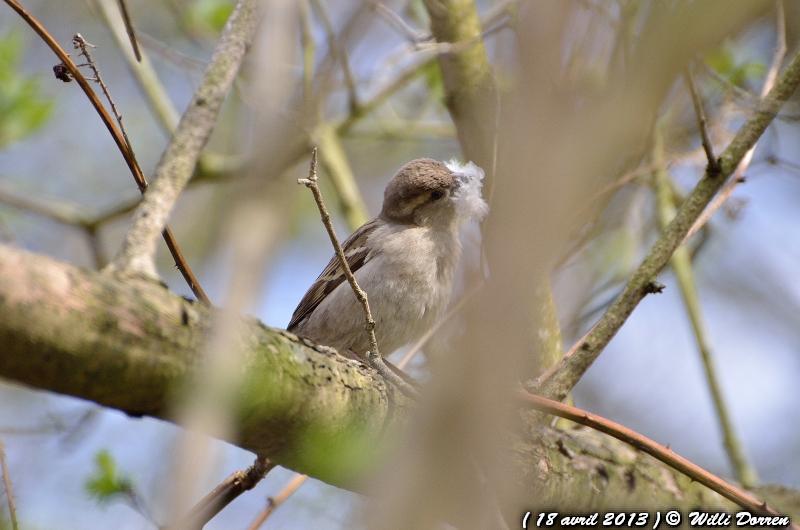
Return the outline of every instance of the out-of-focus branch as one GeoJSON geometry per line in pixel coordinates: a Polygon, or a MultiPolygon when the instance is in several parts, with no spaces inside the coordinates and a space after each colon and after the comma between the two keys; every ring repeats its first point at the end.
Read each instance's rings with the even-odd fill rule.
{"type": "Polygon", "coordinates": [[[309,0],[301,0],[300,4],[301,30],[301,45],[303,53],[303,92],[305,101],[310,101],[313,93],[314,66],[316,47],[313,35],[313,29],[311,20],[310,5],[309,0]]]}
{"type": "Polygon", "coordinates": [[[337,132],[344,134],[348,133],[355,123],[372,112],[383,104],[393,95],[413,80],[420,76],[427,66],[437,59],[429,58],[407,68],[390,81],[371,98],[361,104],[336,126],[337,132]]]}
{"type": "Polygon", "coordinates": [[[384,4],[373,0],[369,2],[371,8],[382,18],[386,21],[388,25],[394,29],[407,40],[415,45],[431,37],[413,28],[399,15],[384,4]]]}
{"type": "Polygon", "coordinates": [[[250,467],[245,470],[236,471],[230,475],[196,504],[185,518],[176,524],[171,526],[170,530],[200,530],[209,521],[243,493],[252,489],[258,484],[275,465],[265,458],[259,456],[250,467]]]}
{"type": "Polygon", "coordinates": [[[328,123],[324,123],[316,129],[316,138],[320,147],[320,157],[322,166],[329,175],[337,196],[340,211],[346,220],[351,230],[355,230],[369,219],[368,212],[336,129],[328,123]]]}
{"type": "Polygon", "coordinates": [[[133,224],[127,233],[120,250],[108,268],[110,272],[129,274],[136,273],[156,277],[154,258],[156,237],[163,229],[178,197],[192,176],[201,152],[210,137],[223,101],[231,87],[260,20],[258,0],[240,0],[231,14],[220,38],[200,86],[195,93],[155,171],[154,183],[148,190],[134,215],[133,224]]]}
{"type": "Polygon", "coordinates": [[[248,530],[258,530],[275,511],[290,497],[305,483],[308,477],[307,475],[295,474],[292,478],[278,494],[267,498],[267,505],[256,517],[248,527],[248,530]]]}
{"type": "Polygon", "coordinates": [[[146,97],[162,129],[170,135],[177,126],[180,116],[171,101],[164,87],[160,81],[147,55],[143,54],[138,58],[133,55],[131,47],[127,46],[124,21],[119,15],[119,11],[113,7],[114,0],[94,0],[94,4],[98,7],[101,16],[108,27],[129,68],[146,97]]]}
{"type": "MultiPolygon", "coordinates": [[[[60,66],[64,67],[80,86],[106,126],[127,164],[140,191],[144,192],[147,187],[147,182],[126,140],[91,87],[88,81],[68,54],[58,43],[49,31],[30,13],[16,0],[5,0],[7,4],[23,18],[51,49],[61,61],[60,66]]],[[[181,273],[188,284],[197,297],[204,302],[208,302],[208,298],[200,286],[192,270],[183,255],[169,227],[164,224],[162,235],[181,273]]]]}
{"type": "MultiPolygon", "coordinates": [[[[482,25],[473,0],[425,0],[425,6],[430,18],[431,30],[437,42],[444,44],[471,43],[451,53],[445,53],[438,56],[447,95],[446,103],[457,129],[459,139],[465,158],[472,160],[488,171],[493,167],[492,151],[494,128],[486,125],[495,123],[495,104],[493,75],[482,39],[482,25]]],[[[487,189],[491,189],[494,175],[488,174],[487,189]]]]}
{"type": "Polygon", "coordinates": [[[132,49],[137,61],[141,61],[142,57],[129,11],[127,7],[126,0],[118,0],[119,9],[125,24],[125,28],[129,38],[132,49]]]}
{"type": "MultiPolygon", "coordinates": [[[[0,376],[10,381],[89,400],[138,416],[147,415],[174,421],[172,396],[203,363],[197,353],[205,343],[216,312],[210,307],[185,300],[151,281],[123,281],[10,247],[0,246],[0,341],[5,348],[0,360],[0,376]]],[[[342,487],[353,487],[376,456],[371,450],[386,432],[387,422],[403,422],[413,404],[398,393],[390,407],[387,383],[370,368],[281,330],[271,329],[252,319],[243,319],[240,344],[245,356],[240,369],[245,376],[231,410],[236,434],[228,432],[228,439],[240,447],[269,457],[272,461],[342,487]],[[314,450],[309,450],[309,440],[314,440],[314,450]]],[[[699,484],[679,480],[670,469],[645,456],[622,450],[612,439],[586,431],[558,432],[536,423],[524,427],[538,433],[536,440],[521,439],[516,445],[519,487],[527,491],[536,486],[543,503],[562,498],[562,505],[596,509],[646,501],[647,505],[683,509],[711,506],[729,510],[733,507],[699,484]],[[601,463],[606,477],[589,501],[578,485],[598,482],[594,462],[601,463]],[[564,498],[565,491],[580,491],[576,497],[564,498]]]]}
{"type": "Polygon", "coordinates": [[[622,293],[617,297],[592,330],[571,349],[574,353],[567,356],[541,380],[540,393],[561,400],[574,386],[618,331],[638,304],[648,292],[648,286],[666,265],[698,217],[735,170],[748,151],[753,147],[772,121],[783,103],[794,93],[800,81],[800,53],[793,59],[754,115],[743,124],[720,157],[720,173],[715,175],[706,172],[692,192],[685,200],[674,218],[656,242],[626,285],[622,293]]]}
{"type": "MultiPolygon", "coordinates": [[[[725,185],[697,219],[685,236],[684,240],[688,239],[704,226],[719,209],[731,196],[736,187],[744,180],[744,176],[751,162],[757,145],[753,145],[742,159],[733,176],[725,185]]],[[[761,99],[765,97],[772,89],[776,81],[787,50],[786,39],[786,26],[783,0],[776,0],[776,30],[777,40],[773,58],[760,92],[761,99]]]]}
{"type": "MultiPolygon", "coordinates": [[[[728,457],[737,480],[747,489],[756,485],[758,481],[756,473],[746,458],[739,438],[736,434],[718,378],[714,360],[707,339],[696,287],[689,248],[683,245],[676,249],[670,261],[671,266],[675,274],[705,372],[706,382],[714,404],[728,457]]],[[[654,180],[660,225],[663,232],[675,214],[675,205],[671,188],[671,180],[667,171],[661,131],[657,129],[654,135],[653,161],[655,165],[654,180]]]]}
{"type": "Polygon", "coordinates": [[[341,41],[337,36],[330,16],[323,0],[310,0],[319,17],[323,24],[327,36],[329,49],[332,56],[334,56],[341,66],[348,95],[348,105],[351,112],[355,112],[359,105],[359,101],[356,83],[350,64],[348,53],[341,41]]]}
{"type": "Polygon", "coordinates": [[[689,90],[701,138],[701,142],[707,158],[707,173],[714,174],[719,172],[719,162],[714,154],[712,145],[708,133],[707,120],[702,101],[695,84],[690,66],[685,71],[685,80],[689,90]]]}
{"type": "Polygon", "coordinates": [[[0,474],[2,474],[2,479],[4,487],[12,530],[19,530],[17,518],[12,484],[7,464],[4,444],[0,440],[0,474]]]}
{"type": "MultiPolygon", "coordinates": [[[[171,136],[177,127],[180,116],[158,76],[147,54],[142,51],[137,59],[126,39],[126,29],[118,9],[114,8],[114,0],[94,0],[102,18],[109,29],[129,68],[143,93],[161,128],[167,136],[171,136]]],[[[203,152],[199,160],[193,180],[217,179],[236,172],[241,166],[241,162],[233,160],[229,157],[211,153],[203,152]]]]}

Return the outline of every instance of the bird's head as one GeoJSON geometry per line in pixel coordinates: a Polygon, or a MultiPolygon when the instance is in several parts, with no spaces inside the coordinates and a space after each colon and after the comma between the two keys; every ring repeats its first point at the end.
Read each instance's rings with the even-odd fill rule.
{"type": "Polygon", "coordinates": [[[453,161],[447,163],[425,158],[410,161],[400,168],[385,189],[383,206],[381,216],[388,220],[400,223],[415,224],[420,226],[449,227],[461,220],[472,218],[480,219],[485,215],[488,207],[481,197],[481,190],[484,173],[479,167],[472,163],[463,166],[453,161]]]}

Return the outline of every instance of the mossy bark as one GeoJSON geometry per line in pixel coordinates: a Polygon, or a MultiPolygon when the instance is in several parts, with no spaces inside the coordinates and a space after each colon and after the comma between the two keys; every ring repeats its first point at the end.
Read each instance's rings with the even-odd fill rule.
{"type": "MultiPolygon", "coordinates": [[[[212,326],[215,310],[189,301],[148,280],[125,279],[86,270],[0,244],[0,377],[34,387],[86,399],[137,416],[141,414],[176,422],[172,412],[179,389],[200,366],[202,349],[212,326]]],[[[382,435],[409,417],[410,403],[398,392],[391,392],[374,371],[327,348],[306,342],[285,331],[268,327],[253,319],[244,318],[239,347],[244,352],[243,377],[233,412],[238,435],[226,437],[229,442],[269,457],[274,462],[339,486],[358,489],[358,479],[381,446],[382,435]]],[[[512,446],[517,464],[517,488],[530,494],[530,509],[549,505],[578,510],[654,507],[688,509],[699,505],[734,509],[728,502],[650,457],[600,433],[585,429],[559,430],[540,425],[537,414],[522,413],[523,427],[512,446]]],[[[800,493],[774,488],[782,497],[767,496],[777,507],[797,511],[800,493]]]]}

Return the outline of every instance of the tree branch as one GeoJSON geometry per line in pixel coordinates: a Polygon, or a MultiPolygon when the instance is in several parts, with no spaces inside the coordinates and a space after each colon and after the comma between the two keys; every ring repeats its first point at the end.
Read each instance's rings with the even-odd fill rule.
{"type": "MultiPolygon", "coordinates": [[[[729,199],[735,189],[743,180],[754,154],[756,145],[753,145],[742,159],[734,175],[720,191],[694,223],[688,232],[684,240],[689,238],[703,227],[720,207],[729,199]]],[[[783,0],[776,0],[776,46],[771,63],[760,92],[761,99],[765,97],[773,87],[775,83],[787,50],[786,39],[786,27],[783,0]]]]}
{"type": "MultiPolygon", "coordinates": [[[[758,481],[756,473],[746,458],[741,442],[734,429],[731,417],[718,378],[713,356],[708,343],[697,293],[689,248],[683,245],[676,249],[670,261],[671,266],[679,286],[681,295],[705,372],[706,382],[716,413],[727,454],[736,479],[745,487],[753,487],[758,481]]],[[[671,185],[671,180],[664,157],[663,139],[661,131],[657,129],[654,135],[653,162],[656,167],[654,174],[654,183],[660,228],[664,230],[675,215],[675,205],[671,185]]]]}
{"type": "MultiPolygon", "coordinates": [[[[147,182],[138,164],[128,143],[121,132],[115,124],[86,79],[72,60],[69,55],[58,43],[46,28],[16,0],[5,0],[7,4],[23,18],[51,49],[61,61],[60,65],[66,68],[71,76],[79,84],[111,135],[127,164],[139,189],[142,194],[147,187],[147,182]]],[[[192,270],[186,261],[169,227],[164,224],[162,235],[181,273],[193,292],[201,301],[208,302],[208,298],[200,286],[192,270]]]]}
{"type": "Polygon", "coordinates": [[[235,471],[198,502],[184,519],[175,525],[171,526],[170,530],[200,530],[209,521],[243,493],[252,489],[276,466],[264,457],[257,457],[254,463],[244,471],[235,471]]]}
{"type": "Polygon", "coordinates": [[[692,192],[683,203],[672,221],[664,231],[626,285],[623,291],[614,301],[592,330],[571,349],[574,353],[564,357],[558,365],[541,379],[539,390],[543,394],[560,400],[570,391],[618,331],[638,304],[647,293],[647,287],[667,264],[695,221],[734,171],[748,151],[754,146],[776,115],[783,103],[791,97],[800,82],[800,53],[793,59],[774,87],[763,100],[753,116],[745,122],[720,157],[720,171],[718,175],[706,172],[692,192]]]}
{"type": "MultiPolygon", "coordinates": [[[[149,281],[131,279],[124,281],[0,244],[0,342],[5,348],[0,360],[0,376],[27,385],[91,400],[136,416],[146,415],[174,421],[172,396],[199,368],[201,349],[211,330],[215,309],[186,300],[149,281]]],[[[252,319],[243,319],[241,341],[244,360],[240,368],[244,376],[232,410],[237,436],[227,439],[240,447],[268,457],[271,461],[336,485],[353,488],[376,456],[376,443],[386,432],[387,422],[404,422],[412,403],[397,393],[390,408],[386,382],[370,368],[281,330],[269,328],[252,319]]],[[[526,419],[524,435],[514,447],[519,473],[515,476],[521,492],[536,487],[543,507],[558,498],[561,506],[587,509],[600,506],[640,505],[679,508],[714,507],[730,510],[734,507],[699,484],[679,478],[678,473],[603,436],[587,431],[560,432],[526,419]],[[590,499],[583,494],[589,483],[595,489],[590,499]],[[564,491],[578,491],[582,494],[565,498],[564,491]],[[596,477],[602,465],[603,481],[596,477]]]]}
{"type": "MultiPolygon", "coordinates": [[[[587,412],[581,409],[523,391],[518,392],[519,399],[538,410],[581,424],[614,437],[654,457],[691,478],[701,483],[745,509],[761,514],[776,516],[783,515],[767,505],[764,501],[758,499],[739,488],[723,480],[690,461],[676,454],[666,447],[626,427],[608,419],[587,412]]],[[[792,525],[793,530],[800,530],[800,526],[792,525]]]]}
{"type": "Polygon", "coordinates": [[[142,202],[135,212],[132,226],[127,233],[121,249],[108,268],[110,272],[137,273],[155,277],[156,271],[153,259],[156,239],[164,227],[178,197],[192,176],[201,152],[210,136],[223,102],[231,87],[260,20],[258,0],[240,0],[231,14],[216,47],[204,77],[156,169],[154,182],[145,194],[142,202]]]}
{"type": "MultiPolygon", "coordinates": [[[[115,277],[78,268],[0,244],[0,344],[5,345],[0,361],[0,377],[88,400],[138,416],[146,415],[173,421],[173,397],[198,369],[217,311],[173,294],[155,282],[135,279],[120,281],[115,277]]],[[[389,413],[386,383],[371,368],[339,355],[332,349],[302,340],[287,332],[270,328],[252,319],[242,319],[240,342],[244,360],[240,368],[244,375],[233,404],[236,437],[227,439],[243,448],[268,457],[276,463],[342,486],[355,472],[353,459],[370,458],[361,439],[378,440],[389,413]],[[314,439],[320,451],[307,451],[307,440],[314,439]]],[[[396,414],[407,408],[406,400],[401,395],[393,396],[396,414]]]]}

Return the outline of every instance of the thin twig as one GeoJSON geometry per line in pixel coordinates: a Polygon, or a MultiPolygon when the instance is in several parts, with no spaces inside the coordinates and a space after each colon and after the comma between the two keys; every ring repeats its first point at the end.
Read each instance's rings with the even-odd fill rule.
{"type": "Polygon", "coordinates": [[[142,58],[132,21],[125,0],[118,0],[120,11],[125,24],[126,30],[130,40],[131,45],[137,61],[141,62],[142,58]]]}
{"type": "Polygon", "coordinates": [[[379,107],[389,99],[393,95],[410,82],[422,74],[427,67],[436,61],[436,57],[429,57],[407,68],[395,77],[382,88],[371,98],[366,102],[362,103],[355,111],[351,110],[346,118],[339,123],[336,127],[338,134],[346,134],[358,120],[370,113],[379,107]]]}
{"type": "Polygon", "coordinates": [[[275,465],[265,457],[259,456],[249,468],[237,471],[230,475],[199,501],[179,523],[171,526],[171,530],[199,530],[209,521],[243,493],[252,489],[258,484],[275,465]]]}
{"type": "Polygon", "coordinates": [[[90,52],[89,48],[95,48],[95,46],[87,41],[80,33],[76,33],[73,37],[73,47],[79,51],[79,55],[84,57],[87,60],[85,66],[88,66],[94,75],[94,80],[99,86],[109,104],[118,124],[119,128],[128,147],[131,157],[133,157],[136,164],[138,165],[133,148],[123,123],[123,119],[113,99],[107,86],[103,80],[100,72],[90,52]]]}
{"type": "Polygon", "coordinates": [[[348,94],[348,102],[350,111],[353,112],[359,107],[359,101],[356,82],[351,68],[348,54],[345,48],[337,37],[329,14],[323,0],[311,0],[313,6],[317,12],[323,24],[327,36],[329,49],[331,53],[338,61],[342,69],[344,79],[348,94]]]}
{"type": "Polygon", "coordinates": [[[412,44],[417,44],[423,41],[430,40],[432,36],[423,32],[413,28],[399,15],[382,3],[372,0],[369,4],[375,12],[382,18],[394,29],[408,40],[412,44]]]}
{"type": "MultiPolygon", "coordinates": [[[[707,384],[716,412],[726,451],[736,479],[746,488],[754,487],[758,481],[756,473],[746,458],[740,441],[734,429],[729,411],[719,382],[713,357],[707,339],[696,288],[689,249],[683,244],[673,254],[670,263],[677,279],[686,312],[690,322],[699,354],[703,365],[707,384]]],[[[657,127],[654,137],[653,162],[656,167],[654,174],[654,181],[660,226],[663,231],[674,216],[675,204],[664,157],[663,138],[661,132],[657,127]]]]}
{"type": "Polygon", "coordinates": [[[714,154],[708,132],[707,120],[701,99],[696,87],[690,67],[687,67],[685,71],[685,78],[690,94],[701,137],[701,142],[707,158],[707,172],[710,174],[717,174],[720,170],[720,166],[719,161],[714,154]]]}
{"type": "Polygon", "coordinates": [[[12,530],[19,530],[13,493],[12,483],[10,479],[10,475],[7,464],[4,444],[0,440],[0,470],[2,473],[2,478],[4,485],[12,530]]]}
{"type": "Polygon", "coordinates": [[[312,149],[308,178],[298,179],[298,183],[307,187],[312,193],[320,213],[321,218],[347,280],[355,295],[362,307],[365,317],[365,330],[369,338],[370,350],[367,354],[367,360],[378,371],[380,375],[403,391],[407,396],[416,396],[416,391],[406,382],[391,370],[384,362],[380,353],[375,332],[375,322],[371,312],[366,292],[360,287],[348,263],[341,245],[335,233],[330,214],[325,205],[318,183],[317,160],[317,147],[312,149]]]}
{"type": "Polygon", "coordinates": [[[267,498],[267,505],[256,517],[248,527],[248,530],[258,530],[274,512],[292,495],[307,481],[307,475],[295,474],[292,478],[278,494],[267,498]]]}
{"type": "MultiPolygon", "coordinates": [[[[744,176],[752,160],[756,147],[755,143],[747,152],[740,162],[733,176],[695,221],[685,236],[684,241],[701,229],[731,196],[736,187],[744,181],[744,176]]],[[[787,51],[786,38],[786,29],[784,5],[782,0],[776,0],[776,30],[777,40],[773,58],[760,92],[761,99],[765,97],[771,91],[774,86],[787,51]]]]}
{"type": "MultiPolygon", "coordinates": [[[[92,0],[110,31],[113,37],[138,85],[146,98],[149,107],[153,112],[162,130],[168,137],[172,135],[179,121],[180,116],[158,76],[146,53],[142,52],[140,58],[136,57],[128,44],[124,23],[118,9],[113,6],[115,0],[92,0]]],[[[210,178],[218,178],[236,171],[242,164],[229,161],[227,156],[217,155],[207,152],[203,152],[200,159],[192,182],[198,182],[203,179],[210,178]]]]}
{"type": "Polygon", "coordinates": [[[572,348],[575,353],[564,357],[538,389],[543,394],[557,399],[565,397],[622,326],[639,303],[648,293],[648,287],[661,270],[666,266],[675,250],[681,244],[692,225],[723,185],[728,177],[732,175],[745,155],[755,144],[773,120],[783,103],[791,97],[800,83],[800,54],[797,54],[761,103],[760,110],[742,125],[720,158],[720,172],[716,174],[706,173],[683,203],[673,220],[654,244],[621,293],[614,301],[588,335],[572,348]]]}
{"type": "MultiPolygon", "coordinates": [[[[517,394],[520,401],[540,411],[573,421],[609,435],[630,445],[652,456],[672,468],[682,473],[691,479],[704,485],[725,498],[754,513],[772,516],[784,516],[749,493],[727,482],[687,459],[676,454],[672,450],[637,432],[611,420],[576,407],[520,390],[517,394]]],[[[800,526],[795,524],[790,527],[797,530],[800,526]]]]}
{"type": "MultiPolygon", "coordinates": [[[[124,137],[116,125],[85,77],[66,51],[59,44],[48,30],[16,0],[6,0],[4,1],[22,17],[51,49],[60,60],[62,65],[67,69],[71,77],[75,79],[97,112],[111,135],[127,164],[139,189],[143,193],[147,186],[147,182],[124,137]]],[[[177,266],[187,283],[198,299],[206,303],[210,302],[189,265],[183,256],[171,231],[167,225],[163,227],[163,237],[175,260],[177,266]]]]}

